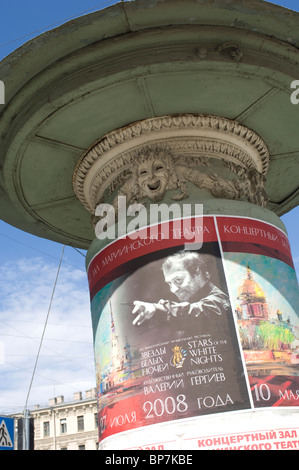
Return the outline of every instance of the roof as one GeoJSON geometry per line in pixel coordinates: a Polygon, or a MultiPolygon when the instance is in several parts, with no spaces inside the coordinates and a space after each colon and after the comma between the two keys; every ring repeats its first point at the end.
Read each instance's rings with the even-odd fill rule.
{"type": "Polygon", "coordinates": [[[280,216],[298,204],[299,143],[298,139],[299,107],[291,103],[292,82],[299,79],[299,14],[261,0],[136,0],[117,4],[104,10],[75,19],[30,41],[4,59],[0,64],[0,77],[5,85],[5,105],[0,107],[0,215],[5,222],[36,235],[81,248],[88,248],[94,236],[90,221],[90,216],[75,196],[72,183],[73,171],[81,157],[92,144],[113,130],[149,118],[171,114],[190,113],[213,114],[236,120],[255,131],[267,144],[270,154],[270,161],[266,189],[270,199],[267,207],[280,216]]]}

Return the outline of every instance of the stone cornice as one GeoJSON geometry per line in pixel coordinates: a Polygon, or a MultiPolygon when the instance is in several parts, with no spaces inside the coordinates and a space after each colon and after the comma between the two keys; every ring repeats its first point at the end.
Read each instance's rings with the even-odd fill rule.
{"type": "MultiPolygon", "coordinates": [[[[78,163],[73,176],[73,187],[78,198],[88,211],[93,214],[98,203],[103,201],[115,191],[119,191],[127,195],[132,202],[138,202],[138,197],[133,201],[132,196],[136,191],[133,174],[144,155],[149,152],[156,155],[160,152],[171,155],[172,165],[177,173],[178,178],[192,183],[199,187],[209,190],[214,197],[223,197],[235,199],[245,199],[264,206],[265,197],[254,198],[254,183],[257,191],[263,187],[269,164],[269,155],[267,147],[264,142],[255,132],[235,121],[217,116],[194,114],[164,116],[145,120],[114,131],[108,134],[91,146],[78,163]],[[202,167],[213,166],[213,162],[221,161],[233,176],[232,180],[237,178],[242,187],[241,192],[235,188],[235,183],[218,175],[212,174],[208,175],[201,172],[202,167]]],[[[168,189],[175,189],[179,187],[173,183],[168,189]]],[[[188,197],[187,193],[180,198],[188,197]]]]}

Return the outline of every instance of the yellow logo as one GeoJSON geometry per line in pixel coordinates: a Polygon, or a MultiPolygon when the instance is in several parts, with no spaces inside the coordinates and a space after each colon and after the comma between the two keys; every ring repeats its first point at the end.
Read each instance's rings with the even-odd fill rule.
{"type": "Polygon", "coordinates": [[[172,348],[173,354],[171,361],[170,360],[171,365],[177,368],[183,367],[182,366],[186,357],[186,352],[182,347],[178,346],[174,346],[173,350],[172,348]]]}

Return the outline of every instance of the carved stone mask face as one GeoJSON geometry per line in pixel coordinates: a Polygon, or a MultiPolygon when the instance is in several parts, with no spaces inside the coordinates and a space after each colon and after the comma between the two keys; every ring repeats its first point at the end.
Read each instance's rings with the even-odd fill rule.
{"type": "Polygon", "coordinates": [[[153,201],[156,201],[162,198],[164,194],[168,184],[169,178],[169,173],[165,163],[159,158],[156,158],[145,161],[139,165],[138,172],[138,183],[140,187],[146,196],[153,201]]]}

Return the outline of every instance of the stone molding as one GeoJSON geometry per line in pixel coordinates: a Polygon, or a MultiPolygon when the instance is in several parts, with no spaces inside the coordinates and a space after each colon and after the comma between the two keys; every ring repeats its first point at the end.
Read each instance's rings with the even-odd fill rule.
{"type": "Polygon", "coordinates": [[[269,165],[269,154],[266,144],[255,132],[235,121],[216,116],[193,114],[183,114],[153,118],[137,122],[108,134],[91,146],[78,162],[73,177],[73,185],[75,193],[83,205],[93,215],[97,205],[102,202],[108,202],[117,194],[127,195],[127,203],[140,202],[146,197],[154,201],[162,200],[166,190],[178,189],[179,193],[175,194],[171,199],[180,200],[189,196],[186,184],[190,183],[209,192],[214,197],[245,200],[263,206],[268,201],[264,190],[265,179],[269,165]],[[138,169],[142,163],[161,158],[165,165],[165,182],[163,191],[141,191],[138,183],[138,169]],[[223,165],[224,170],[220,175],[214,172],[215,163],[223,165]]]}

